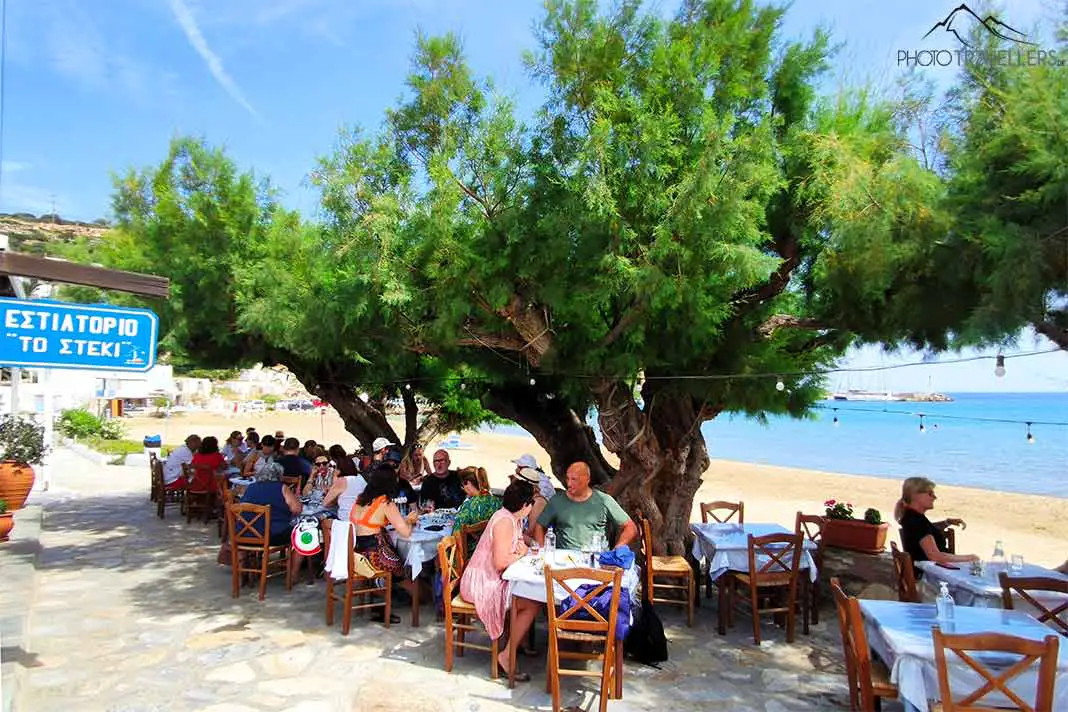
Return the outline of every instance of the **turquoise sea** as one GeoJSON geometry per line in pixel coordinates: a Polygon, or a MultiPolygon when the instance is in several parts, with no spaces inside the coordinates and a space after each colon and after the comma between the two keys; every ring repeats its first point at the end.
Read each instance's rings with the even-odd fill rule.
{"type": "MultiPolygon", "coordinates": [[[[898,479],[919,474],[941,483],[1068,498],[1068,393],[1036,393],[1002,394],[960,393],[947,403],[825,401],[809,421],[773,416],[765,425],[753,419],[723,415],[701,427],[712,458],[898,479]],[[1032,443],[1027,440],[1027,422],[1031,422],[1032,443]],[[924,430],[920,431],[921,412],[924,430]]],[[[525,432],[514,426],[497,427],[498,432],[525,432]]]]}

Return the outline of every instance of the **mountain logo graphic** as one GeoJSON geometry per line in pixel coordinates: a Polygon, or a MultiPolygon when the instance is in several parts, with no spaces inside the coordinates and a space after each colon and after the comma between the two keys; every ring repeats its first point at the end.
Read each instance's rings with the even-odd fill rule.
{"type": "Polygon", "coordinates": [[[1037,44],[1026,39],[1027,35],[1001,21],[992,14],[982,18],[969,8],[966,4],[962,3],[951,11],[944,19],[936,23],[923,37],[925,39],[940,28],[954,35],[961,44],[972,49],[972,44],[965,38],[970,36],[975,23],[979,24],[988,32],[999,39],[1023,45],[1037,46],[1037,44]]]}

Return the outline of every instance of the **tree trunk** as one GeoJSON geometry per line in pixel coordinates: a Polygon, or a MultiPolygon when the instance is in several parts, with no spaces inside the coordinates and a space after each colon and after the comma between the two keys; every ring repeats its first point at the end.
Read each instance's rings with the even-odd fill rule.
{"type": "Polygon", "coordinates": [[[567,467],[575,462],[582,461],[590,465],[592,483],[601,486],[608,484],[616,474],[616,469],[607,462],[596,439],[596,433],[581,417],[558,397],[552,398],[535,394],[531,388],[524,386],[498,386],[490,389],[483,399],[483,406],[501,417],[514,421],[531,434],[550,456],[552,473],[563,483],[567,467]]]}
{"type": "Polygon", "coordinates": [[[347,431],[354,435],[365,449],[369,449],[374,439],[378,437],[384,437],[398,443],[397,435],[387,420],[384,412],[363,401],[353,387],[334,384],[319,384],[314,387],[314,392],[336,410],[342,419],[347,431]]]}
{"type": "Polygon", "coordinates": [[[644,410],[638,407],[628,383],[606,381],[594,387],[604,446],[620,458],[620,470],[611,489],[617,500],[635,519],[640,514],[649,520],[657,554],[684,555],[690,538],[689,523],[694,498],[710,460],[699,425],[717,412],[703,406],[688,395],[656,390],[647,383],[643,390],[644,410]]]}

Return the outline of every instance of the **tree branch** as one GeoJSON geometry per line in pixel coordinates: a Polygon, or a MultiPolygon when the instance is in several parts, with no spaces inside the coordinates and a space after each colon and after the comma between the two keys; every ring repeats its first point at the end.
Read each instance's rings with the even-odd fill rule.
{"type": "Polygon", "coordinates": [[[789,328],[809,330],[826,330],[830,328],[827,325],[815,319],[807,318],[784,314],[777,314],[768,318],[764,323],[759,326],[757,330],[760,335],[766,338],[771,336],[775,331],[781,328],[789,328]]]}
{"type": "Polygon", "coordinates": [[[1068,329],[1048,320],[1033,324],[1036,331],[1049,339],[1062,350],[1068,350],[1068,329]]]}

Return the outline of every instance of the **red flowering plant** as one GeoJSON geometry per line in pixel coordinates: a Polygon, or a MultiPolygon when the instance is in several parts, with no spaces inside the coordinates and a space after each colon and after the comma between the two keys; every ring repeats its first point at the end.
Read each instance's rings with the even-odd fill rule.
{"type": "Polygon", "coordinates": [[[832,519],[836,519],[849,520],[854,518],[853,515],[854,510],[852,504],[847,502],[837,501],[834,499],[830,499],[824,502],[825,510],[825,517],[832,519]]]}

